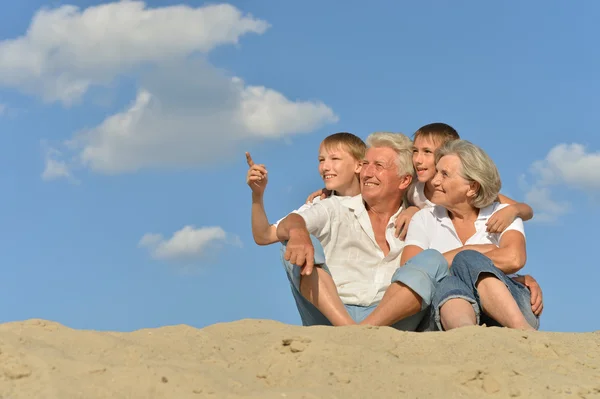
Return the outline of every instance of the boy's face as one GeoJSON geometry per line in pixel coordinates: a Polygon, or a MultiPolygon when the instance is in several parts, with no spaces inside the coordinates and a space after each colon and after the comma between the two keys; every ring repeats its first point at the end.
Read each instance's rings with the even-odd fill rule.
{"type": "Polygon", "coordinates": [[[321,145],[319,149],[319,172],[328,190],[334,190],[345,196],[344,189],[350,187],[357,178],[357,173],[360,173],[361,165],[360,161],[356,160],[342,145],[330,147],[326,147],[321,145]]]}
{"type": "Polygon", "coordinates": [[[427,136],[418,136],[413,143],[413,163],[417,176],[419,182],[425,183],[431,180],[436,175],[435,160],[435,151],[440,147],[440,143],[427,136]]]}

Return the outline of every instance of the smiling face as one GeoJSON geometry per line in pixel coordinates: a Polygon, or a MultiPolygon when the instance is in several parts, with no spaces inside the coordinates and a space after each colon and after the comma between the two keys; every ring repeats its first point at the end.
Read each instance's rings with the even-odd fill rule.
{"type": "Polygon", "coordinates": [[[405,189],[410,183],[410,176],[398,176],[398,166],[396,162],[397,154],[393,149],[386,147],[372,147],[367,150],[362,164],[361,177],[361,193],[366,202],[380,201],[386,199],[398,199],[401,193],[400,189],[405,189]]]}
{"type": "Polygon", "coordinates": [[[319,151],[319,173],[324,181],[326,189],[335,191],[339,195],[355,195],[359,193],[355,192],[350,192],[355,185],[357,188],[358,178],[357,174],[361,171],[361,162],[357,160],[345,149],[343,145],[329,146],[321,145],[319,151]]]}
{"type": "Polygon", "coordinates": [[[470,203],[470,199],[476,194],[477,188],[476,183],[468,181],[461,175],[462,165],[459,157],[453,154],[449,154],[440,158],[436,166],[437,172],[432,180],[432,184],[434,188],[433,194],[431,200],[434,204],[440,205],[450,210],[458,204],[466,203],[470,203]]]}
{"type": "Polygon", "coordinates": [[[415,139],[413,146],[413,163],[416,173],[418,181],[424,183],[429,181],[436,175],[435,158],[435,151],[439,148],[441,143],[439,141],[425,135],[421,135],[415,139]]]}

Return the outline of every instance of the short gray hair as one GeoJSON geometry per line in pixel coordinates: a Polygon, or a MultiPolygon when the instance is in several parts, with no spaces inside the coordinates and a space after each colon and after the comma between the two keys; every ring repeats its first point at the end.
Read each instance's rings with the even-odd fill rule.
{"type": "Polygon", "coordinates": [[[477,182],[480,187],[476,195],[471,202],[473,206],[480,209],[490,205],[497,199],[501,188],[501,179],[496,165],[484,150],[468,141],[464,140],[453,140],[446,143],[436,151],[436,164],[443,156],[450,155],[456,155],[460,160],[462,167],[460,173],[462,177],[471,182],[477,182]]]}
{"type": "Polygon", "coordinates": [[[366,139],[367,148],[374,147],[385,147],[390,148],[397,153],[396,163],[398,168],[398,176],[415,174],[412,159],[412,141],[405,135],[401,133],[383,132],[376,132],[369,135],[366,139]]]}

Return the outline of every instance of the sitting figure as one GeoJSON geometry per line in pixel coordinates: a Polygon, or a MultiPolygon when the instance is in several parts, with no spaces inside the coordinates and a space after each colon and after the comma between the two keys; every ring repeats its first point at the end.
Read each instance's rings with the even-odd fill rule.
{"type": "Polygon", "coordinates": [[[403,266],[399,267],[404,243],[394,236],[396,218],[404,208],[403,199],[413,177],[412,142],[405,135],[393,133],[374,133],[367,138],[367,149],[360,171],[360,195],[348,198],[333,196],[320,201],[308,208],[289,215],[277,225],[277,238],[286,242],[284,256],[287,273],[304,325],[349,325],[356,324],[385,325],[404,330],[415,330],[422,319],[435,291],[435,285],[448,274],[447,262],[438,251],[425,251],[403,266]]]}
{"type": "Polygon", "coordinates": [[[530,302],[530,291],[526,286],[510,277],[523,268],[526,260],[525,234],[522,219],[516,218],[501,233],[488,231],[488,222],[497,213],[509,205],[496,202],[501,186],[498,170],[493,162],[482,149],[465,140],[453,140],[445,143],[436,153],[436,172],[431,182],[433,187],[430,200],[435,206],[425,208],[416,213],[410,223],[401,262],[408,264],[423,251],[434,249],[442,254],[450,266],[450,274],[439,283],[432,302],[432,324],[435,329],[445,330],[467,325],[484,324],[497,325],[526,330],[539,328],[539,318],[535,315],[530,302]]]}

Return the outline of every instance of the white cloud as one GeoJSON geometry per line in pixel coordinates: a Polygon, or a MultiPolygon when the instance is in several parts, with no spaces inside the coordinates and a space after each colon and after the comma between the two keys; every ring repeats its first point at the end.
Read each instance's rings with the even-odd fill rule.
{"type": "Polygon", "coordinates": [[[559,219],[559,217],[568,212],[570,207],[568,203],[554,200],[550,191],[547,187],[533,187],[526,193],[525,202],[533,208],[535,212],[535,216],[533,220],[534,222],[549,223],[554,222],[559,219]]]}
{"type": "Polygon", "coordinates": [[[202,258],[205,254],[211,250],[219,249],[222,245],[227,243],[236,246],[241,246],[241,242],[238,237],[227,234],[221,227],[208,227],[196,228],[193,226],[186,226],[174,233],[171,238],[165,239],[161,234],[149,233],[145,234],[139,241],[138,246],[148,248],[152,257],[156,259],[167,260],[193,260],[202,258]]]}
{"type": "Polygon", "coordinates": [[[560,192],[579,190],[589,193],[599,192],[600,188],[600,152],[588,152],[585,146],[577,143],[567,144],[563,143],[557,145],[550,150],[545,158],[534,162],[531,167],[531,173],[534,183],[530,186],[523,184],[526,191],[526,201],[533,207],[535,214],[534,221],[551,222],[555,221],[561,216],[570,211],[571,205],[565,201],[556,200],[556,194],[560,192]],[[560,190],[551,190],[556,186],[560,186],[560,190]]]}
{"type": "Polygon", "coordinates": [[[238,78],[231,78],[201,60],[180,65],[173,65],[150,72],[142,80],[142,86],[134,102],[123,111],[108,117],[98,126],[76,136],[70,143],[71,149],[75,151],[78,162],[95,171],[105,173],[131,172],[142,168],[159,167],[195,166],[221,160],[237,152],[246,141],[282,137],[289,134],[310,132],[326,123],[334,122],[338,119],[330,108],[320,102],[292,102],[276,91],[260,86],[248,86],[238,78]]]}
{"type": "Polygon", "coordinates": [[[532,172],[538,176],[540,184],[545,185],[565,184],[569,186],[587,190],[600,190],[600,152],[587,152],[585,146],[575,143],[573,144],[560,144],[551,149],[544,160],[535,162],[532,167],[532,172]]]}
{"type": "Polygon", "coordinates": [[[46,151],[45,168],[41,176],[43,180],[48,181],[54,180],[62,178],[66,178],[72,182],[76,182],[76,179],[72,175],[69,167],[66,162],[56,158],[61,156],[61,152],[51,148],[46,151]]]}
{"type": "Polygon", "coordinates": [[[94,6],[83,10],[76,6],[66,5],[51,9],[41,9],[35,14],[25,36],[0,42],[0,85],[14,87],[29,93],[39,94],[48,102],[60,101],[67,105],[77,100],[94,84],[105,84],[116,76],[148,63],[158,63],[188,56],[195,53],[205,53],[221,44],[236,44],[241,36],[247,33],[263,34],[270,27],[266,22],[241,13],[237,8],[227,4],[211,5],[195,8],[183,5],[148,9],[143,1],[121,1],[94,6]]]}
{"type": "Polygon", "coordinates": [[[79,168],[88,168],[96,172],[113,174],[136,171],[145,168],[170,168],[197,166],[223,161],[240,151],[250,141],[289,137],[294,134],[307,133],[339,120],[331,108],[319,101],[290,99],[280,92],[257,84],[249,84],[208,63],[205,55],[219,45],[237,44],[242,36],[249,33],[262,34],[269,28],[269,24],[226,4],[199,7],[177,6],[150,8],[140,1],[121,1],[81,9],[72,5],[37,11],[25,36],[0,42],[0,86],[13,87],[41,97],[48,102],[59,101],[66,105],[81,100],[91,86],[119,83],[118,76],[132,76],[137,84],[137,92],[126,107],[107,117],[98,125],[76,133],[69,140],[52,145],[63,153],[63,159],[56,156],[47,162],[46,178],[63,177],[79,168]]]}

